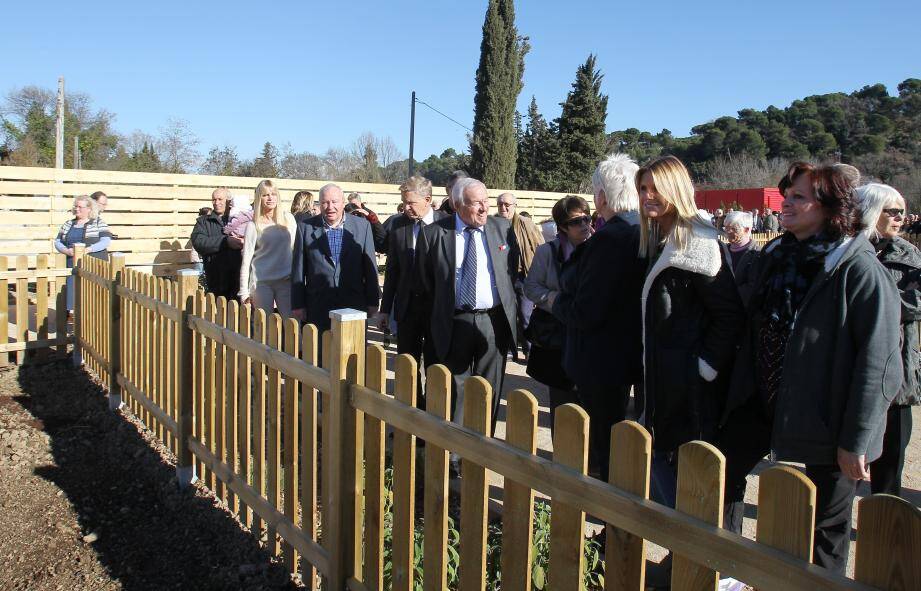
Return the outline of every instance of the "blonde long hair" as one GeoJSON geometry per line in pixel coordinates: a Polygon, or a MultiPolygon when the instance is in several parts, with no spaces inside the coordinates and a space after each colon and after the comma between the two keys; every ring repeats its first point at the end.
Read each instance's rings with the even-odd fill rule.
{"type": "Polygon", "coordinates": [[[253,216],[253,221],[256,229],[257,235],[261,235],[263,230],[262,219],[262,196],[273,192],[276,196],[277,200],[276,206],[273,212],[272,217],[274,224],[281,226],[289,230],[288,225],[288,219],[281,207],[280,193],[275,185],[271,180],[265,179],[260,182],[256,187],[254,193],[253,216]]]}
{"type": "MultiPolygon", "coordinates": [[[[693,221],[698,216],[698,209],[694,199],[695,191],[693,183],[685,166],[678,158],[669,155],[655,159],[639,169],[635,177],[635,183],[639,192],[642,177],[647,172],[651,175],[657,194],[677,210],[677,219],[669,235],[674,237],[678,251],[683,250],[687,243],[693,221]]],[[[658,222],[647,217],[645,207],[639,207],[641,221],[640,225],[641,233],[639,251],[640,257],[648,257],[655,247],[650,243],[658,236],[658,222]]]]}

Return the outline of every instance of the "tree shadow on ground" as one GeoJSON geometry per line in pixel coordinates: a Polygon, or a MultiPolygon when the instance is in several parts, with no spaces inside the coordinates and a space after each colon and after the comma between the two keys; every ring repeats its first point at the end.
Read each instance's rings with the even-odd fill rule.
{"type": "Polygon", "coordinates": [[[38,366],[21,366],[18,380],[23,394],[15,399],[37,419],[35,426],[48,434],[54,463],[37,469],[36,474],[58,486],[71,502],[83,533],[91,543],[101,564],[127,590],[162,589],[288,589],[293,586],[283,567],[272,561],[253,537],[201,487],[178,490],[173,463],[165,461],[124,414],[110,411],[104,390],[83,370],[76,370],[67,361],[38,366]]]}

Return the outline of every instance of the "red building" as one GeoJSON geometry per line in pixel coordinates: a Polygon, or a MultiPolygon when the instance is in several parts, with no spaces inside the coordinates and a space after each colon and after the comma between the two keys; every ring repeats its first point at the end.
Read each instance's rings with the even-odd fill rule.
{"type": "Polygon", "coordinates": [[[767,187],[763,188],[730,189],[724,190],[696,190],[695,199],[698,208],[712,212],[718,209],[727,209],[731,207],[747,211],[754,209],[762,210],[769,208],[775,211],[780,210],[783,197],[777,188],[767,187]]]}

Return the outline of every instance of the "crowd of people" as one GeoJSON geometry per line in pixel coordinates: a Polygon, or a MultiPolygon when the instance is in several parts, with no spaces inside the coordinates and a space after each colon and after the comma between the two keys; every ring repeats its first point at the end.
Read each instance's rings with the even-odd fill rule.
{"type": "MultiPolygon", "coordinates": [[[[921,404],[917,322],[921,319],[921,252],[901,236],[914,224],[901,195],[889,185],[862,182],[858,170],[846,165],[792,164],[778,185],[783,197],[782,211],[701,211],[695,204],[693,183],[682,161],[667,155],[640,166],[626,155],[614,154],[599,163],[592,177],[593,203],[572,194],[554,204],[551,219],[536,225],[508,192],[498,196],[493,216],[486,185],[458,170],[445,186],[448,197],[436,206],[430,180],[413,175],[400,186],[400,211],[382,222],[356,192],[348,196],[334,183],[296,195],[289,212],[282,207],[278,188],[270,179],[258,183],[251,201],[218,187],[196,223],[190,239],[201,262],[207,291],[327,329],[331,309],[352,308],[368,312],[373,325],[396,335],[396,351],[414,356],[421,369],[440,362],[453,373],[451,420],[463,421],[464,379],[480,375],[493,386],[492,422],[496,425],[508,358],[522,354],[529,375],[548,387],[550,411],[570,401],[580,404],[590,416],[590,471],[607,479],[610,427],[628,417],[645,424],[653,438],[651,496],[660,503],[675,505],[678,448],[693,439],[713,442],[726,456],[725,527],[741,531],[746,479],[762,459],[801,463],[817,487],[814,562],[842,574],[846,566],[856,483],[869,478],[872,491],[900,495],[904,456],[912,428],[911,406],[921,404]],[[759,248],[752,233],[783,229],[781,234],[759,248]],[[379,282],[377,254],[387,254],[382,290],[379,282]]],[[[54,245],[72,261],[74,243],[85,243],[91,256],[104,256],[113,236],[102,219],[106,195],[76,198],[73,218],[61,228],[54,245]]]]}

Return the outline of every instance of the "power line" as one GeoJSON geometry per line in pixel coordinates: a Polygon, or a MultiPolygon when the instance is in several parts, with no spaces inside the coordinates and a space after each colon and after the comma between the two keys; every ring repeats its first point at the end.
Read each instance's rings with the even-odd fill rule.
{"type": "Polygon", "coordinates": [[[417,98],[416,97],[416,102],[422,104],[443,117],[449,120],[473,134],[473,130],[464,125],[451,117],[447,115],[423,101],[417,98]]]}

